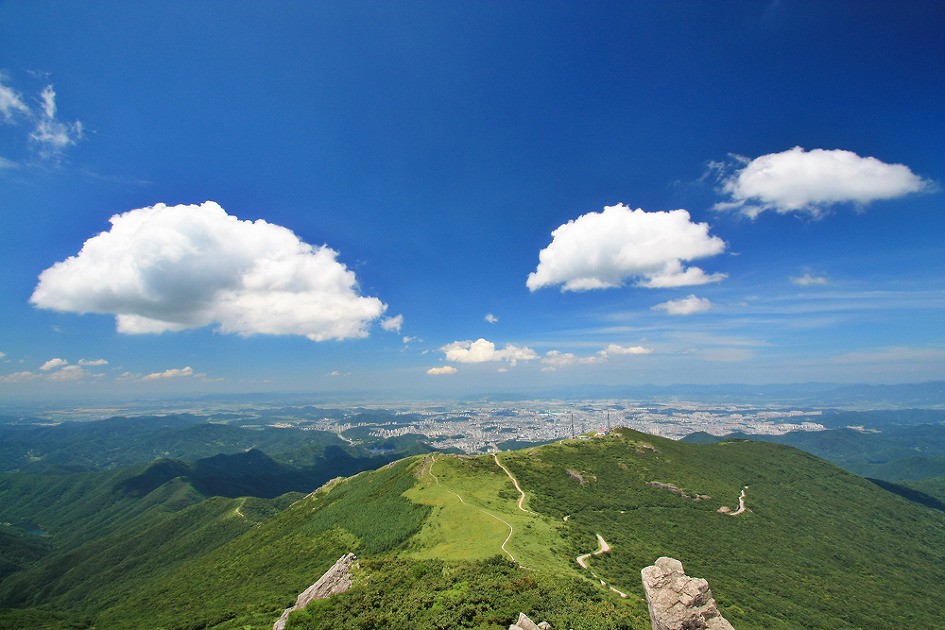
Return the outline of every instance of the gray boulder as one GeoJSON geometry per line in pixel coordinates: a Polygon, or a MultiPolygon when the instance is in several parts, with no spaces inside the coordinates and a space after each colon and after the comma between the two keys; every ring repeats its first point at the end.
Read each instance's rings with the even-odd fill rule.
{"type": "Polygon", "coordinates": [[[647,567],[641,571],[642,579],[653,630],[734,630],[730,623],[720,614],[706,580],[687,576],[681,563],[673,558],[661,557],[651,566],[647,567]]]}
{"type": "Polygon", "coordinates": [[[327,598],[329,596],[346,592],[352,584],[351,570],[356,560],[356,555],[349,553],[344,555],[313,584],[300,594],[292,607],[287,608],[273,626],[273,630],[284,630],[289,616],[292,612],[303,609],[314,600],[327,598]]]}

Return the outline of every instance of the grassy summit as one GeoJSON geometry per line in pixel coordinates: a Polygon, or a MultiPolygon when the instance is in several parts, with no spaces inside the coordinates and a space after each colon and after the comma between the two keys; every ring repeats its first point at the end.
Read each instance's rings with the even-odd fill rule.
{"type": "MultiPolygon", "coordinates": [[[[560,628],[649,628],[639,571],[662,554],[681,559],[689,573],[708,579],[724,615],[738,628],[868,628],[935,627],[938,621],[936,590],[917,586],[945,583],[945,514],[913,504],[817,458],[785,446],[736,440],[710,445],[680,443],[622,429],[607,436],[575,439],[495,456],[426,455],[414,457],[328,485],[287,507],[275,501],[247,513],[237,498],[198,509],[200,502],[164,520],[175,528],[174,559],[134,542],[138,532],[111,530],[139,557],[126,559],[131,580],[120,588],[96,586],[94,576],[70,583],[67,570],[57,580],[58,597],[30,597],[30,605],[57,607],[45,617],[56,628],[87,621],[99,628],[267,628],[294,599],[342,554],[351,550],[361,558],[353,589],[293,615],[288,628],[506,628],[520,610],[560,628]],[[208,545],[205,535],[212,531],[228,532],[219,545],[208,545]],[[734,516],[743,489],[747,511],[734,516]],[[587,555],[599,550],[599,536],[612,548],[606,553],[587,555]],[[224,527],[233,520],[245,529],[224,527]]],[[[0,612],[0,626],[8,619],[40,614],[41,610],[0,612]]],[[[0,584],[28,585],[29,570],[0,584]]],[[[74,551],[96,550],[93,541],[74,551]]],[[[115,580],[115,568],[101,567],[115,580]]]]}

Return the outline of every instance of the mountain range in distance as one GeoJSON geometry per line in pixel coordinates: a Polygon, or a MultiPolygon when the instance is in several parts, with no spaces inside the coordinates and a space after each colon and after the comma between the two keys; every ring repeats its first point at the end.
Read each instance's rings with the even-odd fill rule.
{"type": "MultiPolygon", "coordinates": [[[[350,592],[317,602],[290,617],[288,628],[505,628],[522,612],[560,628],[649,628],[639,571],[660,556],[678,557],[692,574],[708,579],[722,613],[737,628],[932,628],[938,621],[936,590],[916,587],[945,581],[945,514],[791,446],[730,437],[704,445],[665,439],[623,428],[510,452],[474,455],[431,453],[420,436],[353,446],[332,433],[208,424],[196,415],[4,428],[0,492],[0,628],[269,628],[295,597],[346,552],[359,556],[350,592]],[[41,440],[47,446],[46,461],[28,461],[40,451],[29,439],[41,440]],[[606,541],[610,551],[598,554],[598,536],[606,541]]],[[[917,435],[934,455],[944,425],[904,423],[903,432],[838,429],[821,432],[837,450],[897,454],[917,435]]]]}

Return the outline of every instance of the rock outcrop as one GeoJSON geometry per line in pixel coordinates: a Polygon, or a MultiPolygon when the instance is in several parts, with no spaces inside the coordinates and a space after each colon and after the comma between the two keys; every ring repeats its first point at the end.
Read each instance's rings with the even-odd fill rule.
{"type": "Polygon", "coordinates": [[[346,592],[352,584],[351,570],[356,560],[356,555],[349,553],[344,555],[312,585],[300,594],[292,607],[286,609],[274,625],[272,630],[284,630],[289,616],[292,612],[303,609],[314,600],[327,598],[329,596],[346,592]]]}
{"type": "Polygon", "coordinates": [[[509,626],[509,630],[551,630],[552,626],[547,622],[541,622],[537,624],[527,617],[524,613],[520,613],[517,621],[513,624],[509,626]]]}
{"type": "Polygon", "coordinates": [[[681,562],[672,558],[660,557],[654,564],[642,570],[641,574],[653,630],[733,630],[732,625],[719,613],[707,581],[700,578],[694,578],[686,575],[681,562]]]}

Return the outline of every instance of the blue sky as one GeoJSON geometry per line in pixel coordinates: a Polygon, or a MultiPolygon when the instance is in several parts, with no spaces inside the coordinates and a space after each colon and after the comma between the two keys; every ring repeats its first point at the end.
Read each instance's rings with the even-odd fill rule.
{"type": "Polygon", "coordinates": [[[0,255],[0,396],[131,395],[267,391],[362,392],[431,396],[597,384],[857,382],[898,383],[945,377],[945,45],[939,32],[945,13],[942,2],[781,2],[767,3],[390,2],[248,3],[5,2],[0,6],[0,198],[4,237],[0,255]]]}

